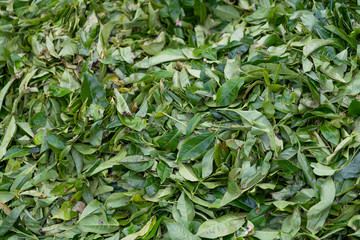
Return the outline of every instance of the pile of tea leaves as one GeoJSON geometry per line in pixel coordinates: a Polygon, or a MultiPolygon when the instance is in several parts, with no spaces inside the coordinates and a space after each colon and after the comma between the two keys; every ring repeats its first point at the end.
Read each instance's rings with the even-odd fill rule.
{"type": "Polygon", "coordinates": [[[119,1],[75,0],[0,0],[0,239],[142,240],[259,239],[355,239],[360,236],[360,68],[360,0],[286,0],[282,1],[268,0],[125,0],[119,1]]]}

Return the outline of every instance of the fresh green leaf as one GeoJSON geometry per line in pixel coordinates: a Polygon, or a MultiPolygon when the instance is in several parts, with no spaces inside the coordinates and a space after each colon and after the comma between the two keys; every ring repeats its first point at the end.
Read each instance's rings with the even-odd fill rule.
{"type": "Polygon", "coordinates": [[[225,215],[213,220],[208,220],[201,224],[198,230],[197,235],[198,236],[206,238],[214,239],[228,235],[235,232],[240,229],[245,222],[245,216],[241,214],[230,213],[230,214],[225,215]]]}
{"type": "Polygon", "coordinates": [[[236,98],[238,94],[240,88],[244,83],[244,78],[238,77],[239,78],[234,78],[229,80],[222,85],[219,89],[216,95],[216,102],[217,106],[227,106],[233,102],[236,98]]]}
{"type": "Polygon", "coordinates": [[[206,133],[205,133],[198,135],[193,136],[188,138],[181,146],[178,154],[177,161],[182,161],[187,160],[194,159],[204,154],[211,144],[214,138],[214,133],[210,132],[206,133]]]}

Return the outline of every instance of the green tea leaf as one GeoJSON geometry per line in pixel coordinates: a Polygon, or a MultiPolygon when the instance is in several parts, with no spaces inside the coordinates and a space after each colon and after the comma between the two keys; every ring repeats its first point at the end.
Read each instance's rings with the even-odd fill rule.
{"type": "Polygon", "coordinates": [[[104,108],[106,108],[109,104],[108,100],[106,99],[106,95],[104,90],[102,86],[92,75],[85,73],[83,82],[81,86],[81,98],[83,102],[87,101],[87,104],[90,105],[90,103],[99,104],[104,108]]]}
{"type": "Polygon", "coordinates": [[[168,165],[168,164],[162,161],[161,160],[157,166],[157,172],[162,181],[160,182],[162,183],[169,177],[172,171],[172,170],[168,165]]]}
{"type": "Polygon", "coordinates": [[[5,97],[7,92],[11,86],[14,81],[15,80],[11,80],[1,89],[0,94],[0,110],[1,110],[3,103],[5,97]]]}
{"type": "Polygon", "coordinates": [[[188,222],[191,222],[195,216],[195,212],[194,205],[190,199],[183,193],[180,196],[180,197],[177,202],[177,208],[181,214],[183,219],[188,222]]]}
{"type": "Polygon", "coordinates": [[[148,233],[154,225],[156,221],[156,217],[154,216],[147,222],[141,230],[135,233],[128,235],[124,238],[122,239],[127,240],[134,240],[139,237],[142,237],[148,233]]]}
{"type": "Polygon", "coordinates": [[[314,174],[310,167],[306,157],[303,153],[299,152],[298,152],[297,156],[298,162],[299,165],[302,170],[303,173],[306,181],[310,186],[314,187],[315,181],[316,181],[315,178],[314,174]]]}
{"type": "Polygon", "coordinates": [[[7,128],[6,129],[5,135],[3,137],[0,146],[0,161],[4,156],[6,152],[7,148],[7,147],[10,143],[16,131],[16,121],[14,117],[15,116],[12,116],[9,124],[7,128]]]}
{"type": "Polygon", "coordinates": [[[198,230],[197,235],[198,236],[206,238],[214,239],[228,235],[235,232],[240,229],[245,222],[244,215],[232,213],[225,215],[213,220],[208,220],[201,224],[198,230]]]}
{"type": "Polygon", "coordinates": [[[238,77],[239,78],[234,78],[227,81],[220,87],[216,95],[216,102],[217,106],[227,106],[233,102],[236,98],[238,94],[240,88],[244,83],[244,78],[238,77]]]}
{"type": "Polygon", "coordinates": [[[307,229],[308,229],[314,234],[315,234],[321,230],[324,224],[329,213],[331,207],[335,198],[335,185],[332,179],[328,178],[322,185],[320,198],[321,198],[320,202],[310,208],[307,214],[307,229]]]}
{"type": "Polygon", "coordinates": [[[163,135],[158,139],[157,138],[157,142],[162,149],[164,149],[173,151],[176,149],[180,139],[181,135],[181,134],[179,130],[174,130],[170,132],[163,135]]]}
{"type": "Polygon", "coordinates": [[[360,48],[359,1],[302,1],[298,0],[276,1],[265,0],[249,1],[158,0],[154,1],[18,1],[2,0],[0,4],[0,230],[3,239],[141,239],[145,240],[156,239],[279,239],[284,240],[308,238],[337,239],[360,237],[358,184],[360,169],[360,77],[359,66],[360,48]]]}
{"type": "Polygon", "coordinates": [[[229,5],[220,5],[215,8],[213,8],[213,10],[216,15],[222,19],[226,21],[230,21],[235,20],[240,18],[240,15],[238,11],[233,6],[229,5]]]}
{"type": "Polygon", "coordinates": [[[25,206],[23,205],[18,207],[17,207],[12,210],[10,214],[6,216],[1,225],[0,232],[0,236],[4,236],[13,226],[18,219],[20,215],[25,208],[25,206]]]}
{"type": "Polygon", "coordinates": [[[309,44],[306,44],[303,49],[303,52],[305,56],[306,57],[312,53],[312,52],[321,47],[324,46],[333,44],[335,42],[332,40],[316,39],[312,39],[309,44]]]}
{"type": "Polygon", "coordinates": [[[48,133],[47,138],[47,142],[50,148],[51,148],[55,151],[60,153],[60,151],[64,149],[66,147],[66,143],[65,143],[63,138],[60,136],[56,135],[52,133],[48,133]]]}
{"type": "Polygon", "coordinates": [[[187,139],[181,146],[178,154],[177,161],[182,161],[187,160],[194,159],[204,154],[213,141],[215,136],[213,132],[207,132],[209,133],[205,133],[198,135],[193,136],[187,139]]]}
{"type": "Polygon", "coordinates": [[[349,114],[353,116],[359,116],[360,114],[360,101],[354,100],[351,101],[348,111],[349,109],[349,114]]]}
{"type": "Polygon", "coordinates": [[[166,227],[168,231],[168,234],[171,240],[181,240],[185,238],[185,239],[194,240],[200,240],[200,238],[195,235],[194,235],[186,228],[182,225],[175,222],[168,221],[167,223],[166,221],[166,227]]]}
{"type": "Polygon", "coordinates": [[[92,215],[82,219],[78,224],[78,227],[81,231],[102,234],[106,234],[111,233],[117,231],[119,227],[119,223],[113,218],[106,218],[105,216],[101,215],[92,215]]]}

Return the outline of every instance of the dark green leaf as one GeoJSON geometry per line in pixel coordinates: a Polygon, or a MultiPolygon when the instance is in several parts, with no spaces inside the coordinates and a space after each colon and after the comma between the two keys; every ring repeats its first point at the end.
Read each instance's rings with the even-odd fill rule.
{"type": "Polygon", "coordinates": [[[178,154],[177,161],[182,161],[192,159],[194,159],[202,155],[206,151],[213,141],[215,134],[211,132],[207,132],[209,133],[205,133],[198,135],[193,136],[188,138],[181,146],[178,154]]]}
{"type": "Polygon", "coordinates": [[[92,103],[101,105],[105,109],[109,104],[108,100],[106,99],[106,95],[102,85],[91,75],[85,72],[83,82],[81,86],[81,98],[84,104],[86,101],[89,106],[92,103]]]}
{"type": "Polygon", "coordinates": [[[353,116],[359,116],[360,114],[360,101],[354,100],[351,101],[348,111],[349,109],[349,114],[353,116]]]}
{"type": "Polygon", "coordinates": [[[11,213],[7,216],[6,216],[1,225],[0,232],[0,236],[4,236],[13,226],[18,219],[21,213],[25,208],[25,207],[26,206],[22,205],[18,207],[17,207],[11,211],[11,213]]]}
{"type": "Polygon", "coordinates": [[[236,98],[238,94],[240,88],[244,83],[244,78],[240,77],[239,77],[228,80],[219,89],[216,95],[216,102],[217,106],[227,106],[233,102],[236,98]]]}
{"type": "Polygon", "coordinates": [[[180,139],[181,135],[179,130],[175,130],[161,136],[158,140],[157,138],[157,142],[162,149],[170,150],[173,151],[176,149],[180,139]]]}

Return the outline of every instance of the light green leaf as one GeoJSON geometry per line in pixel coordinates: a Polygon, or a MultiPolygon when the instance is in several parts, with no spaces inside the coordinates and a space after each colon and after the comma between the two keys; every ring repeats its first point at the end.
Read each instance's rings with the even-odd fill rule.
{"type": "Polygon", "coordinates": [[[5,98],[7,92],[11,86],[14,81],[15,80],[11,80],[1,89],[0,94],[0,112],[2,108],[3,101],[5,98]]]}
{"type": "Polygon", "coordinates": [[[194,182],[198,181],[198,179],[195,174],[193,170],[190,165],[188,165],[180,163],[179,166],[179,171],[180,175],[184,177],[187,180],[194,182]]]}
{"type": "Polygon", "coordinates": [[[211,175],[212,171],[213,171],[213,167],[214,157],[215,148],[210,148],[205,154],[202,160],[202,177],[205,178],[211,175]]]}
{"type": "Polygon", "coordinates": [[[114,209],[127,206],[128,204],[129,199],[128,198],[124,193],[118,192],[117,193],[113,193],[106,199],[105,206],[108,210],[114,209]]]}
{"type": "Polygon", "coordinates": [[[225,215],[213,220],[208,220],[201,224],[196,235],[205,238],[214,239],[228,235],[235,232],[240,229],[245,222],[245,214],[239,214],[232,213],[225,215]]]}
{"type": "Polygon", "coordinates": [[[119,115],[121,121],[124,125],[129,127],[137,131],[141,131],[145,129],[147,125],[146,119],[143,119],[139,117],[135,116],[136,117],[132,116],[126,115],[127,116],[119,115]]]}
{"type": "Polygon", "coordinates": [[[180,197],[177,202],[177,208],[181,214],[182,217],[185,221],[190,222],[192,221],[195,216],[195,212],[194,205],[186,195],[183,191],[182,193],[180,196],[180,197]]]}
{"type": "Polygon", "coordinates": [[[5,154],[7,150],[7,147],[11,141],[16,131],[16,123],[15,118],[16,117],[12,116],[8,126],[7,126],[5,134],[2,139],[0,146],[0,160],[2,159],[5,154]]]}
{"type": "Polygon", "coordinates": [[[311,39],[303,48],[303,52],[305,56],[306,57],[312,53],[312,52],[321,47],[324,46],[333,44],[334,42],[333,40],[315,39],[311,39]]]}
{"type": "Polygon", "coordinates": [[[159,36],[156,39],[147,41],[141,46],[144,51],[148,54],[151,55],[155,55],[160,52],[163,48],[165,44],[165,33],[163,32],[161,32],[159,36]]]}
{"type": "Polygon", "coordinates": [[[154,215],[143,227],[140,231],[137,232],[124,237],[123,240],[134,240],[140,237],[142,237],[146,235],[151,229],[154,225],[156,221],[156,217],[154,215]]]}
{"type": "Polygon", "coordinates": [[[101,204],[96,200],[92,200],[85,208],[79,217],[78,223],[83,219],[94,214],[98,214],[102,212],[104,210],[101,208],[101,204]]]}
{"type": "Polygon", "coordinates": [[[14,193],[1,191],[0,194],[0,202],[5,203],[9,201],[15,197],[15,194],[14,193]]]}
{"type": "Polygon", "coordinates": [[[225,76],[228,81],[231,79],[238,78],[240,78],[239,77],[241,73],[240,69],[235,60],[236,59],[230,59],[228,60],[227,60],[224,71],[225,76]]]}
{"type": "Polygon", "coordinates": [[[335,198],[336,188],[335,190],[335,185],[332,179],[328,178],[322,185],[321,188],[321,192],[320,196],[321,200],[315,205],[311,207],[307,213],[307,229],[311,231],[314,235],[315,234],[320,231],[323,227],[330,210],[331,207],[335,198]]]}
{"type": "Polygon", "coordinates": [[[59,54],[59,56],[62,56],[67,57],[75,55],[78,51],[78,47],[76,43],[72,42],[66,42],[64,47],[62,49],[59,54]]]}
{"type": "Polygon", "coordinates": [[[106,218],[105,216],[101,215],[91,215],[79,221],[78,226],[79,229],[84,232],[89,232],[101,234],[106,234],[114,232],[118,230],[119,230],[119,223],[113,218],[106,218]]]}
{"type": "Polygon", "coordinates": [[[127,113],[125,114],[131,113],[131,112],[125,100],[122,95],[121,95],[117,89],[114,89],[115,96],[116,100],[116,108],[119,113],[122,114],[127,113]]]}
{"type": "Polygon", "coordinates": [[[215,14],[220,18],[226,21],[231,21],[236,20],[240,18],[240,15],[238,11],[233,6],[229,5],[219,5],[215,8],[212,8],[215,14]]]}
{"type": "Polygon", "coordinates": [[[314,173],[319,176],[331,176],[337,171],[328,166],[323,165],[320,163],[311,163],[311,167],[314,169],[314,173]]]}
{"type": "Polygon", "coordinates": [[[59,58],[59,55],[56,53],[54,45],[52,41],[49,37],[50,36],[46,36],[46,45],[47,49],[51,55],[55,57],[55,58],[59,58]]]}
{"type": "Polygon", "coordinates": [[[126,153],[125,149],[121,149],[115,156],[104,162],[99,165],[99,166],[95,168],[91,174],[92,175],[93,175],[106,169],[113,167],[114,165],[118,165],[122,163],[121,162],[125,157],[127,153],[126,153]]]}
{"type": "Polygon", "coordinates": [[[281,230],[282,230],[281,236],[282,235],[283,237],[283,233],[287,238],[285,239],[292,239],[297,233],[300,229],[301,225],[301,218],[300,211],[296,208],[295,208],[292,214],[286,217],[283,222],[281,230]]]}
{"type": "Polygon", "coordinates": [[[187,59],[186,58],[183,54],[181,49],[166,49],[159,53],[155,56],[150,58],[146,58],[141,61],[136,63],[134,66],[136,68],[148,68],[152,66],[158,65],[158,64],[171,61],[183,60],[187,59]]]}
{"type": "Polygon", "coordinates": [[[266,229],[256,230],[253,236],[261,240],[272,240],[279,239],[280,231],[273,229],[268,229],[264,228],[266,229]]]}
{"type": "Polygon", "coordinates": [[[185,240],[183,239],[192,240],[200,240],[200,238],[194,235],[186,228],[182,225],[172,221],[169,221],[165,222],[167,230],[168,230],[168,236],[169,236],[171,240],[185,240]]]}
{"type": "Polygon", "coordinates": [[[95,151],[96,153],[96,149],[91,147],[91,146],[85,144],[77,143],[72,146],[76,149],[76,150],[82,154],[86,155],[90,155],[94,153],[95,151]]]}

